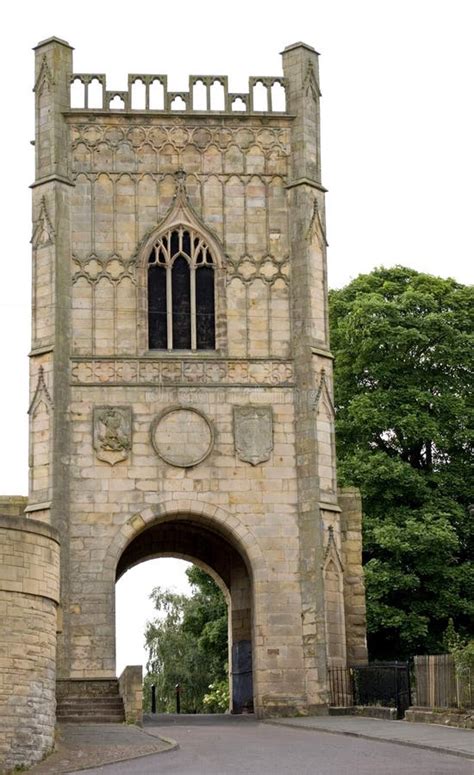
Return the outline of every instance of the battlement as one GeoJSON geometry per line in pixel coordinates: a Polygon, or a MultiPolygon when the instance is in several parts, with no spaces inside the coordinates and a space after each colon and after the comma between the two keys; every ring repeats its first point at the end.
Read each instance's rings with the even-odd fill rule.
{"type": "Polygon", "coordinates": [[[75,111],[127,112],[190,113],[260,114],[265,113],[280,115],[286,113],[286,89],[285,78],[278,76],[250,76],[248,93],[229,92],[228,77],[220,75],[189,75],[189,91],[168,91],[168,77],[162,74],[129,74],[128,79],[128,87],[126,91],[108,89],[106,83],[106,75],[98,73],[85,74],[73,73],[70,77],[70,108],[75,111]]]}

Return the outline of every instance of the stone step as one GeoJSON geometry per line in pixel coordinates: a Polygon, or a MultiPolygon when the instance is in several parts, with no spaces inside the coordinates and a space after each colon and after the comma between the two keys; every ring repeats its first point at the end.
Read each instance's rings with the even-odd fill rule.
{"type": "Polygon", "coordinates": [[[98,715],[104,715],[118,717],[116,718],[124,716],[123,709],[116,709],[112,710],[104,709],[88,709],[88,710],[72,708],[63,713],[57,715],[59,719],[61,719],[72,716],[79,717],[83,718],[98,715]]]}
{"type": "Polygon", "coordinates": [[[92,707],[86,708],[79,708],[73,707],[65,709],[57,714],[57,718],[60,720],[71,717],[86,719],[90,718],[93,716],[106,716],[121,719],[124,717],[123,706],[118,708],[96,708],[92,707]]]}
{"type": "Polygon", "coordinates": [[[111,706],[103,706],[99,707],[89,706],[88,707],[82,706],[71,705],[66,707],[63,707],[57,710],[57,717],[61,718],[68,715],[89,715],[94,714],[114,714],[123,715],[123,705],[111,706]]]}
{"type": "Polygon", "coordinates": [[[66,707],[71,705],[90,706],[98,707],[99,706],[122,705],[122,697],[104,698],[94,698],[94,699],[78,697],[70,697],[72,698],[63,699],[58,701],[58,707],[66,707]]]}
{"type": "Polygon", "coordinates": [[[57,718],[62,723],[122,723],[125,719],[123,701],[119,694],[111,687],[112,691],[104,695],[95,696],[79,695],[68,695],[58,698],[57,707],[57,718]]]}
{"type": "Polygon", "coordinates": [[[118,681],[113,679],[101,681],[64,681],[58,685],[59,691],[56,713],[58,721],[67,724],[121,724],[125,719],[123,701],[119,693],[118,681]]]}
{"type": "Polygon", "coordinates": [[[96,715],[83,715],[85,716],[70,715],[58,717],[58,720],[62,723],[76,723],[80,724],[95,723],[99,724],[106,723],[123,723],[125,719],[123,712],[120,716],[119,714],[113,715],[108,714],[96,715]]]}
{"type": "Polygon", "coordinates": [[[119,688],[117,679],[84,680],[78,679],[72,679],[70,680],[61,680],[57,682],[57,697],[58,701],[72,697],[90,698],[93,699],[101,697],[119,697],[119,688]]]}

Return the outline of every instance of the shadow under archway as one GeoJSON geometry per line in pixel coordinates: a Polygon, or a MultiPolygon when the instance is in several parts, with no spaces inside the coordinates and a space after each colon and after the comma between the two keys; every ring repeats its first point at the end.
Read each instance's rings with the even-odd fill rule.
{"type": "Polygon", "coordinates": [[[245,562],[240,553],[226,538],[195,520],[179,518],[152,524],[136,536],[124,550],[119,559],[116,572],[116,581],[131,567],[147,560],[165,556],[173,556],[190,560],[202,565],[206,570],[210,569],[221,581],[227,591],[229,626],[230,691],[232,713],[239,713],[253,709],[251,579],[245,562]]]}

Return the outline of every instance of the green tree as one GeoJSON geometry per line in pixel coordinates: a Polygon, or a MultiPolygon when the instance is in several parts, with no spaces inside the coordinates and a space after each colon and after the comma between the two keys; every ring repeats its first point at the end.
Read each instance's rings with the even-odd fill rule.
{"type": "Polygon", "coordinates": [[[460,632],[472,632],[474,612],[473,529],[469,507],[473,500],[472,452],[473,448],[472,358],[473,348],[473,289],[449,279],[436,278],[400,266],[360,276],[343,289],[330,292],[331,345],[335,356],[335,393],[338,466],[341,483],[360,487],[364,506],[364,557],[367,595],[369,652],[373,658],[391,658],[442,650],[442,635],[451,616],[460,632]]]}
{"type": "Polygon", "coordinates": [[[161,615],[146,625],[145,638],[149,656],[145,681],[145,707],[150,708],[150,687],[155,684],[157,696],[157,711],[162,712],[175,712],[175,687],[178,683],[181,688],[181,712],[198,713],[204,709],[204,697],[208,693],[210,684],[220,684],[227,679],[227,606],[222,592],[210,576],[195,565],[186,570],[193,591],[190,597],[156,587],[151,595],[157,610],[161,615]]]}

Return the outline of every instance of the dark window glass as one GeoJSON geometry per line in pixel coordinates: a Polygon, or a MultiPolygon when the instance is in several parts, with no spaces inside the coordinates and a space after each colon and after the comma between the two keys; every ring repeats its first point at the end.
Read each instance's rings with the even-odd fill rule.
{"type": "Polygon", "coordinates": [[[177,231],[173,231],[171,235],[171,241],[170,250],[171,256],[174,256],[179,250],[179,238],[178,233],[177,231]]]}
{"type": "Polygon", "coordinates": [[[148,304],[149,336],[149,349],[167,349],[167,312],[166,289],[166,269],[158,265],[153,265],[149,267],[148,280],[148,304]]]}
{"type": "Polygon", "coordinates": [[[167,349],[169,339],[172,333],[173,349],[180,350],[189,349],[193,346],[197,349],[215,349],[215,282],[213,260],[206,243],[192,230],[180,227],[169,232],[159,240],[150,252],[148,272],[148,302],[149,348],[158,350],[167,349]],[[195,299],[191,300],[191,271],[194,275],[195,299]],[[191,304],[195,310],[195,320],[191,320],[191,304]],[[167,278],[171,270],[171,288],[168,288],[167,278]],[[171,330],[170,332],[167,313],[171,311],[171,330]],[[190,334],[195,330],[196,338],[190,334]]]}
{"type": "Polygon", "coordinates": [[[191,349],[191,320],[190,297],[190,268],[186,259],[182,255],[175,260],[172,269],[172,306],[173,328],[173,349],[191,349]]]}
{"type": "Polygon", "coordinates": [[[196,319],[197,349],[215,349],[215,327],[214,304],[214,270],[206,266],[201,266],[196,272],[196,319]]]}
{"type": "Polygon", "coordinates": [[[191,254],[191,243],[190,236],[189,232],[185,231],[183,232],[182,245],[182,249],[184,253],[190,256],[191,254]]]}

